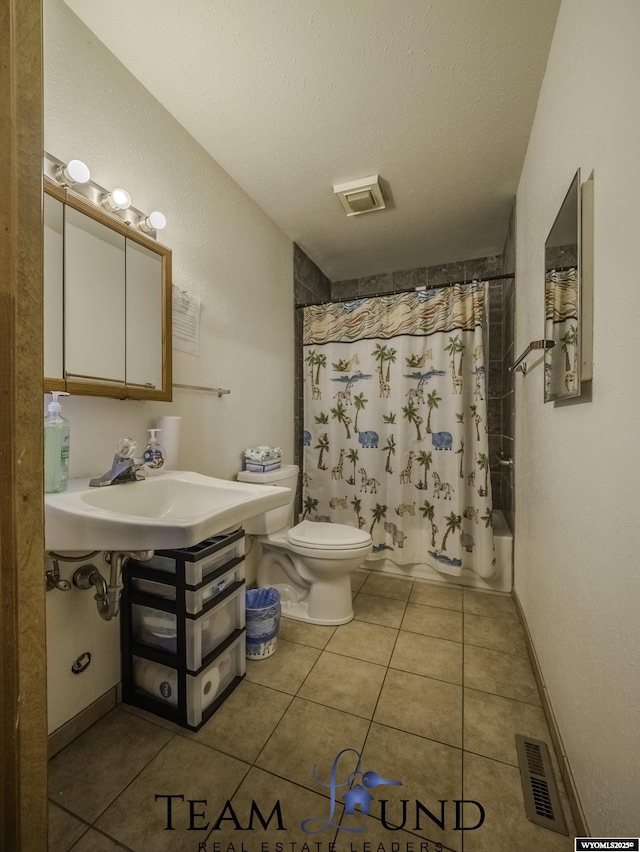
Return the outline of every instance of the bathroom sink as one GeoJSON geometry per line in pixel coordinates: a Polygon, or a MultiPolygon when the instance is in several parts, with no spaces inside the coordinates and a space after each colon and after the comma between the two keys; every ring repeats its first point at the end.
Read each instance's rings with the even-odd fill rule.
{"type": "Polygon", "coordinates": [[[141,550],[186,547],[194,545],[209,537],[241,526],[242,522],[289,503],[291,493],[288,488],[242,483],[209,477],[193,472],[171,471],[160,476],[138,481],[102,487],[90,487],[88,479],[71,480],[67,491],[57,494],[45,494],[45,545],[48,550],[60,551],[81,550],[141,550]]]}

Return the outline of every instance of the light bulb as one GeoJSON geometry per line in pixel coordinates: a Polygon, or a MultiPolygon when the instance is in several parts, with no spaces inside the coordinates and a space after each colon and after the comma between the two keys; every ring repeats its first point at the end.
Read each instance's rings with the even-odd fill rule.
{"type": "Polygon", "coordinates": [[[73,159],[68,162],[66,166],[60,166],[56,171],[56,178],[67,185],[73,185],[79,183],[87,183],[90,179],[90,171],[85,163],[77,159],[73,159]]]}
{"type": "Polygon", "coordinates": [[[121,210],[129,208],[131,204],[131,198],[128,192],[121,188],[116,188],[103,198],[103,203],[106,208],[112,211],[121,210]]]}
{"type": "Polygon", "coordinates": [[[166,225],[166,218],[160,211],[154,211],[140,221],[139,226],[143,231],[148,233],[154,231],[158,231],[164,229],[166,225]]]}

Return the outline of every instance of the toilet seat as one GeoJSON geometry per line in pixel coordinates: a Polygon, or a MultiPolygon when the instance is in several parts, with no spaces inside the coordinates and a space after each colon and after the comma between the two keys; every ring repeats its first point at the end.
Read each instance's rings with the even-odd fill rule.
{"type": "Polygon", "coordinates": [[[358,550],[371,544],[371,537],[367,532],[342,524],[315,522],[304,520],[287,531],[286,538],[290,544],[312,550],[316,549],[320,551],[343,551],[358,550]]]}

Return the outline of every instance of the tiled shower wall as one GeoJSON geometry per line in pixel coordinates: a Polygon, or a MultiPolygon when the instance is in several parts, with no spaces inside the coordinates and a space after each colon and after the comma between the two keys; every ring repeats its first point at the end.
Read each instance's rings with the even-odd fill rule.
{"type": "MultiPolygon", "coordinates": [[[[331,282],[310,258],[294,242],[294,261],[293,265],[294,283],[294,306],[327,301],[331,299],[331,282]]],[[[302,345],[303,317],[303,310],[295,310],[295,363],[294,420],[294,463],[299,466],[300,473],[296,504],[296,517],[300,514],[302,498],[300,484],[302,469],[303,431],[304,427],[303,366],[303,349],[302,345]]]]}
{"type": "MultiPolygon", "coordinates": [[[[514,432],[513,413],[513,376],[508,370],[513,348],[513,326],[514,288],[512,279],[500,279],[489,283],[488,417],[489,439],[492,469],[491,477],[494,507],[504,509],[508,520],[513,507],[513,485],[511,469],[497,465],[497,452],[511,458],[514,432]]],[[[335,299],[378,295],[400,291],[423,285],[430,286],[464,280],[481,279],[513,272],[512,238],[508,237],[504,256],[499,255],[425,268],[413,269],[332,283],[296,244],[294,251],[295,306],[335,299]]],[[[296,310],[296,360],[295,463],[302,464],[303,397],[302,311],[296,310]]],[[[509,234],[513,233],[511,223],[509,234]]]]}

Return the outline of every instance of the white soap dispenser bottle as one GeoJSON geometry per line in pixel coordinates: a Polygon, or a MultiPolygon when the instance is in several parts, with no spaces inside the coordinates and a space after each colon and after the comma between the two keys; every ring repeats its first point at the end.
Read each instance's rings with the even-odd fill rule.
{"type": "Polygon", "coordinates": [[[159,429],[149,429],[150,437],[143,455],[143,473],[148,476],[163,474],[166,460],[166,453],[164,449],[157,440],[156,433],[160,431],[159,429]]]}
{"type": "Polygon", "coordinates": [[[69,396],[67,392],[53,392],[52,393],[52,401],[48,406],[44,421],[44,493],[56,493],[65,491],[68,485],[70,424],[61,414],[61,405],[58,401],[58,396],[69,396]]]}

